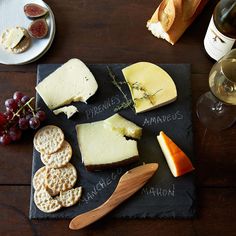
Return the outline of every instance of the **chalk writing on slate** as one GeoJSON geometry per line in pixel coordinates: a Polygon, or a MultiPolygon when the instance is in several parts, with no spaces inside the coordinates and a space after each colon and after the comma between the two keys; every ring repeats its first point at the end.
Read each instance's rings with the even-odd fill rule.
{"type": "Polygon", "coordinates": [[[123,172],[123,169],[121,168],[117,168],[116,171],[112,172],[108,177],[104,178],[103,177],[99,179],[95,185],[93,185],[92,190],[84,194],[82,198],[81,197],[81,202],[85,202],[87,204],[96,197],[97,197],[99,192],[103,191],[107,191],[106,190],[107,187],[108,189],[109,185],[113,184],[114,181],[117,182],[117,178],[118,180],[123,172]]]}
{"type": "Polygon", "coordinates": [[[97,105],[99,106],[94,106],[91,108],[85,111],[87,119],[87,120],[91,119],[100,114],[104,112],[112,107],[114,107],[120,104],[121,102],[121,100],[118,94],[114,96],[107,99],[101,104],[97,105]]]}
{"type": "Polygon", "coordinates": [[[181,113],[182,112],[178,110],[174,113],[170,113],[165,115],[159,116],[158,115],[153,117],[154,116],[150,117],[145,117],[145,118],[142,125],[145,126],[149,126],[162,123],[169,122],[177,120],[182,120],[184,119],[184,115],[181,113]]]}
{"type": "Polygon", "coordinates": [[[149,187],[143,187],[141,191],[141,194],[146,195],[148,195],[156,197],[175,197],[175,186],[173,183],[172,186],[169,188],[153,187],[155,186],[149,187]]]}

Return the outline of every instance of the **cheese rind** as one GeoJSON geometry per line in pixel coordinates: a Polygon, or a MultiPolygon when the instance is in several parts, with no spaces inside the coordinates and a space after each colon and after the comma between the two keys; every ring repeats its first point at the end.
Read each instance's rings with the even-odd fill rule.
{"type": "Polygon", "coordinates": [[[136,139],[140,139],[142,135],[142,128],[138,126],[134,123],[124,118],[118,114],[116,114],[104,120],[104,127],[109,129],[113,131],[117,131],[121,133],[124,137],[125,136],[136,139]]]}
{"type": "Polygon", "coordinates": [[[59,108],[55,110],[53,110],[53,112],[56,116],[57,115],[61,113],[64,113],[67,117],[67,119],[70,119],[77,111],[78,113],[78,110],[75,106],[71,105],[70,106],[66,106],[61,108],[59,108]]]}
{"type": "Polygon", "coordinates": [[[123,69],[122,71],[126,81],[128,83],[131,94],[133,100],[136,113],[139,113],[147,111],[163,106],[172,102],[176,100],[177,96],[177,92],[176,87],[172,79],[168,74],[168,73],[158,66],[154,64],[147,62],[140,62],[129,66],[123,69]]]}
{"type": "Polygon", "coordinates": [[[174,177],[177,177],[185,174],[193,170],[194,170],[194,168],[190,160],[186,154],[168,137],[165,133],[161,131],[157,138],[158,141],[165,157],[168,165],[174,177]]]}
{"type": "Polygon", "coordinates": [[[77,101],[86,102],[97,91],[98,85],[93,75],[85,64],[81,60],[77,59],[71,59],[47,77],[36,86],[37,91],[44,101],[48,107],[52,110],[59,107],[64,105],[69,104],[73,101],[75,102],[77,101]]]}
{"type": "Polygon", "coordinates": [[[133,140],[127,140],[119,131],[106,128],[104,125],[104,121],[97,121],[97,122],[81,124],[77,125],[76,127],[78,143],[79,144],[82,160],[84,164],[88,170],[98,170],[105,169],[111,167],[121,166],[135,161],[139,159],[139,155],[137,147],[137,142],[133,140]]]}

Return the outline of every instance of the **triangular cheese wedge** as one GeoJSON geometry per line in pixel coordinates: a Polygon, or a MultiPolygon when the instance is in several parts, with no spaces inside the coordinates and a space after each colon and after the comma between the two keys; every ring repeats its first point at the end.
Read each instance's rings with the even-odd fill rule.
{"type": "Polygon", "coordinates": [[[139,113],[147,111],[163,106],[172,102],[176,100],[177,96],[177,92],[176,87],[172,79],[167,72],[160,67],[154,64],[147,62],[141,62],[130,65],[122,70],[123,74],[128,85],[130,90],[136,113],[139,113]]]}
{"type": "Polygon", "coordinates": [[[176,177],[183,175],[193,170],[194,170],[194,168],[190,160],[186,154],[166,135],[162,130],[157,138],[157,139],[160,145],[172,174],[176,177]]]}

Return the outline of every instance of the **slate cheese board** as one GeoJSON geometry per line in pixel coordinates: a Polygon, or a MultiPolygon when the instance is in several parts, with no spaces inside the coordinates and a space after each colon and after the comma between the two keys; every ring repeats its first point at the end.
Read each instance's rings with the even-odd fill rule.
{"type": "MultiPolygon", "coordinates": [[[[78,172],[78,179],[75,186],[82,186],[83,192],[80,202],[74,206],[68,208],[64,208],[54,213],[44,213],[39,210],[34,203],[33,198],[34,190],[31,185],[31,195],[29,217],[31,219],[70,219],[77,215],[85,212],[97,207],[107,200],[114,190],[121,175],[130,169],[145,162],[146,163],[156,162],[159,163],[159,169],[153,178],[137,193],[112,212],[109,216],[120,218],[189,218],[194,217],[196,210],[195,204],[196,198],[194,179],[194,171],[183,176],[176,178],[172,176],[156,138],[156,136],[162,130],[188,155],[194,164],[193,141],[191,114],[192,107],[191,100],[191,70],[189,64],[158,64],[171,76],[175,83],[177,88],[178,97],[176,101],[170,104],[154,110],[139,114],[135,114],[133,110],[129,108],[120,111],[119,114],[135,123],[143,128],[143,134],[142,138],[138,143],[140,158],[139,162],[128,166],[97,172],[90,172],[86,170],[81,161],[81,156],[76,137],[75,125],[81,123],[85,123],[102,120],[107,118],[114,114],[115,108],[124,101],[124,99],[118,89],[111,83],[111,79],[108,74],[107,66],[109,66],[119,81],[124,81],[121,69],[129,64],[89,64],[89,68],[97,80],[99,88],[95,95],[89,99],[87,104],[78,102],[73,104],[78,108],[79,112],[69,120],[62,114],[55,116],[47,107],[39,95],[36,93],[36,107],[39,107],[47,113],[47,120],[44,125],[51,124],[59,126],[63,131],[65,135],[65,139],[71,144],[73,151],[71,162],[76,168],[78,172]]],[[[56,64],[44,64],[38,66],[37,75],[37,84],[41,81],[61,65],[56,64]]],[[[32,176],[43,164],[40,159],[40,154],[34,149],[33,153],[32,168],[32,176]]],[[[128,86],[124,85],[123,88],[128,97],[131,98],[128,86]]],[[[57,91],[59,97],[61,91],[57,91]]]]}

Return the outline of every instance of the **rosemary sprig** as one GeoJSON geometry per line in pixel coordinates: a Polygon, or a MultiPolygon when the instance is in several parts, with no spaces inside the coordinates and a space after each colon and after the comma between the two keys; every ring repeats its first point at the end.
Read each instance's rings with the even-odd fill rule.
{"type": "Polygon", "coordinates": [[[154,103],[152,97],[156,95],[158,92],[162,90],[162,89],[157,90],[155,93],[151,94],[150,94],[145,90],[147,89],[144,89],[140,83],[136,82],[132,84],[130,84],[130,86],[133,90],[134,89],[141,91],[143,93],[143,97],[139,98],[135,98],[134,101],[134,102],[138,100],[147,99],[149,100],[152,105],[154,105],[154,103]]]}
{"type": "Polygon", "coordinates": [[[128,83],[132,89],[141,90],[139,91],[143,91],[145,90],[141,87],[140,83],[136,82],[132,84],[128,83]]]}
{"type": "Polygon", "coordinates": [[[114,110],[116,112],[122,109],[128,108],[129,107],[133,110],[134,110],[133,105],[133,103],[131,99],[128,99],[128,98],[124,92],[123,91],[120,85],[121,84],[126,84],[126,82],[121,82],[117,81],[116,77],[109,66],[107,66],[108,73],[112,80],[112,84],[120,91],[125,100],[126,101],[117,106],[114,110]]]}
{"type": "Polygon", "coordinates": [[[148,99],[153,106],[154,104],[154,103],[152,99],[152,97],[156,95],[158,92],[162,90],[162,89],[157,90],[156,92],[152,94],[148,94],[145,90],[145,89],[142,88],[139,90],[143,92],[143,97],[139,98],[135,98],[134,101],[145,99],[148,99]]]}
{"type": "Polygon", "coordinates": [[[130,107],[133,111],[134,109],[134,105],[136,105],[136,102],[139,100],[147,99],[153,105],[154,105],[153,96],[155,96],[158,92],[162,90],[162,89],[157,90],[155,93],[151,94],[149,94],[146,90],[139,82],[131,83],[125,81],[119,82],[121,81],[117,81],[116,77],[109,66],[107,66],[108,73],[112,80],[112,84],[119,89],[125,100],[126,101],[117,106],[114,110],[116,112],[123,109],[130,107]],[[141,91],[143,96],[139,98],[135,98],[133,102],[132,99],[128,99],[126,95],[123,91],[121,87],[124,83],[125,84],[129,86],[132,90],[136,90],[141,91]]]}
{"type": "Polygon", "coordinates": [[[132,110],[133,108],[132,105],[133,107],[133,102],[132,99],[130,99],[126,102],[123,102],[117,106],[115,107],[114,112],[117,112],[123,109],[125,109],[129,107],[132,107],[132,110]]]}

